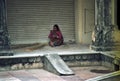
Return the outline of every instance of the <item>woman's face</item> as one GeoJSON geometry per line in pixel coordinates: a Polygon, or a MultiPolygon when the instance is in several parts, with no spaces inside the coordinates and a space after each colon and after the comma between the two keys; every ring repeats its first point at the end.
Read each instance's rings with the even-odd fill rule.
{"type": "Polygon", "coordinates": [[[53,30],[56,31],[57,31],[57,27],[53,27],[53,30]]]}

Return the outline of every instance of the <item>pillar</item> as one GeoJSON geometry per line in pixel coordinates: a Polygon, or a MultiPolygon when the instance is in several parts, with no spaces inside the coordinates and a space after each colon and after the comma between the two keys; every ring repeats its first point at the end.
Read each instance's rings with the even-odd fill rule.
{"type": "Polygon", "coordinates": [[[10,44],[8,32],[7,27],[7,17],[6,4],[6,0],[0,0],[0,56],[6,55],[10,55],[9,54],[4,52],[5,53],[2,52],[1,54],[1,51],[5,50],[7,53],[10,48],[10,44]]]}
{"type": "Polygon", "coordinates": [[[93,33],[93,38],[91,47],[93,50],[100,51],[107,51],[112,50],[113,42],[112,32],[113,32],[112,17],[112,4],[111,0],[95,0],[95,25],[93,33]]]}

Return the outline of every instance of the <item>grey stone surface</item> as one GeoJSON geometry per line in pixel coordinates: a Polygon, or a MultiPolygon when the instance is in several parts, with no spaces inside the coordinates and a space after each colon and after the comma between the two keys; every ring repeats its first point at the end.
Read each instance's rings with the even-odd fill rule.
{"type": "Polygon", "coordinates": [[[59,75],[70,75],[75,73],[65,64],[65,63],[58,54],[46,54],[44,58],[44,68],[49,71],[50,71],[59,75]]]}
{"type": "MultiPolygon", "coordinates": [[[[10,43],[9,36],[7,28],[7,15],[5,14],[7,14],[6,10],[7,12],[6,5],[6,0],[0,0],[0,50],[9,50],[10,48],[10,43]]],[[[3,56],[7,55],[6,56],[10,54],[8,53],[4,53],[5,55],[3,56]]],[[[1,52],[0,55],[1,56],[2,56],[1,52]]]]}
{"type": "Polygon", "coordinates": [[[120,71],[118,71],[116,72],[111,73],[101,76],[100,76],[86,80],[87,81],[119,81],[120,79],[120,71]]]}
{"type": "Polygon", "coordinates": [[[94,31],[94,39],[96,40],[92,41],[92,46],[90,47],[94,50],[99,51],[107,51],[112,50],[113,43],[113,39],[112,34],[114,25],[113,27],[112,22],[112,4],[111,0],[95,0],[95,27],[93,33],[94,31]]]}
{"type": "Polygon", "coordinates": [[[106,74],[107,73],[101,72],[103,73],[98,73],[92,72],[90,71],[94,69],[99,70],[104,70],[102,71],[107,70],[108,70],[110,69],[102,66],[90,66],[88,67],[69,67],[74,71],[75,75],[61,76],[55,74],[47,71],[43,69],[30,69],[24,70],[26,69],[22,70],[6,71],[0,72],[0,81],[84,81],[91,78],[99,76],[106,74]]]}

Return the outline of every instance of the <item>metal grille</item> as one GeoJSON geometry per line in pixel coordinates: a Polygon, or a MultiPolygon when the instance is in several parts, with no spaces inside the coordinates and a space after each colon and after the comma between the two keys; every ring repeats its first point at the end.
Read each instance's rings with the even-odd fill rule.
{"type": "Polygon", "coordinates": [[[65,42],[66,41],[70,40],[74,40],[75,35],[74,18],[74,0],[7,0],[8,16],[8,28],[11,38],[12,43],[28,43],[43,42],[47,42],[48,40],[49,29],[50,30],[51,30],[53,25],[56,24],[58,24],[59,25],[64,37],[65,42]]]}

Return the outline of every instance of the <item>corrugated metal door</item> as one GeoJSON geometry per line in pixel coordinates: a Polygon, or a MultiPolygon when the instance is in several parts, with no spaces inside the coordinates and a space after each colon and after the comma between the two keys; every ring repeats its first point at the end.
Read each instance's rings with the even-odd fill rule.
{"type": "Polygon", "coordinates": [[[47,42],[48,40],[49,29],[50,30],[51,30],[53,25],[56,24],[58,24],[59,25],[64,37],[65,41],[71,40],[75,40],[75,29],[74,22],[75,24],[74,17],[74,0],[7,0],[8,18],[8,29],[10,36],[12,44],[13,43],[26,43],[43,42],[47,42]]]}

